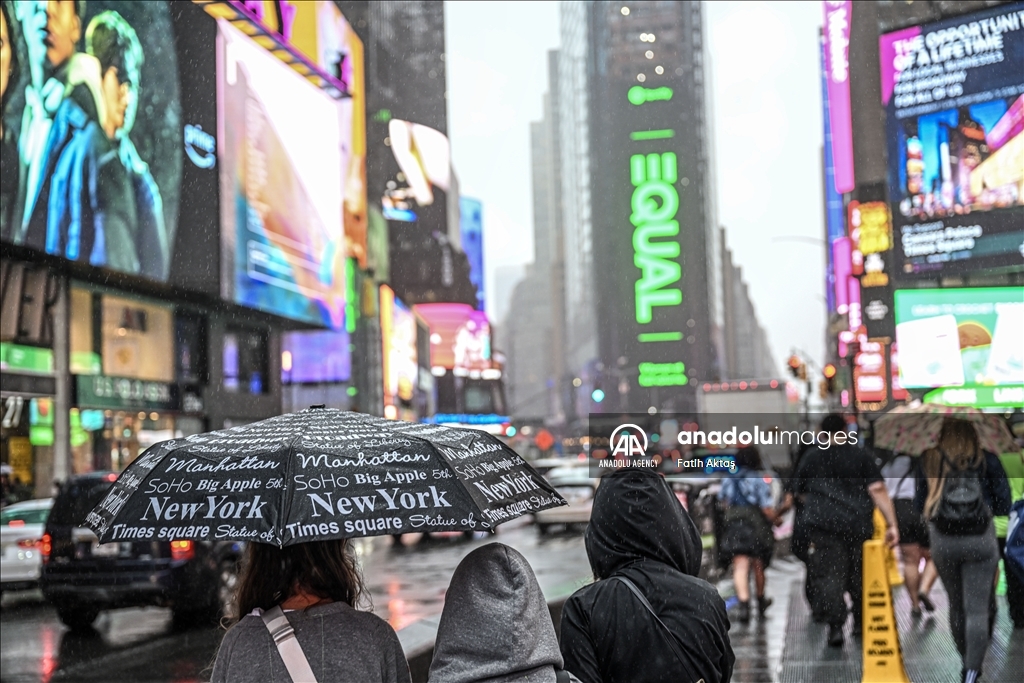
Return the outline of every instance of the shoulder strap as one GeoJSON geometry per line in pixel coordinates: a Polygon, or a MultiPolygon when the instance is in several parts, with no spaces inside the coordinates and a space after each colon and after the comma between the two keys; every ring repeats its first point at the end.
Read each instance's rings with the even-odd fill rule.
{"type": "Polygon", "coordinates": [[[674,634],[664,623],[655,612],[647,599],[637,586],[629,579],[623,576],[615,576],[611,578],[622,582],[633,594],[641,603],[660,626],[664,629],[668,636],[673,652],[685,671],[689,672],[689,666],[686,658],[681,650],[674,634]]]}
{"type": "Polygon", "coordinates": [[[571,683],[571,679],[569,674],[566,670],[562,669],[555,669],[556,679],[556,683],[571,683]]]}
{"type": "Polygon", "coordinates": [[[288,620],[280,606],[276,606],[262,613],[264,623],[275,643],[293,683],[318,683],[315,676],[288,620]]]}

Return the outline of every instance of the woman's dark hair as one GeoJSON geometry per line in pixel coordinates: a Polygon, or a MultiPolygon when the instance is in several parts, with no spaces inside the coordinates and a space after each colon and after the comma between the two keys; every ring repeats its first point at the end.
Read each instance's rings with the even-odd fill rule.
{"type": "Polygon", "coordinates": [[[753,446],[748,446],[740,449],[735,456],[735,461],[738,469],[759,470],[763,469],[761,455],[758,449],[753,446]]]}
{"type": "Polygon", "coordinates": [[[298,589],[316,596],[355,606],[363,597],[365,592],[361,577],[347,539],[298,544],[282,548],[262,543],[248,543],[246,550],[241,577],[236,594],[237,619],[242,618],[257,607],[267,610],[283,602],[298,589]]]}

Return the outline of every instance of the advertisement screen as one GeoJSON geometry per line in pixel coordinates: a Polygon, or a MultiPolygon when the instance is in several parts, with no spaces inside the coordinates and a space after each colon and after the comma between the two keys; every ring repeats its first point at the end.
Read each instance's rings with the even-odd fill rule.
{"type": "Polygon", "coordinates": [[[478,200],[467,197],[460,197],[460,228],[461,246],[469,262],[470,270],[470,279],[476,289],[477,297],[477,310],[485,310],[483,251],[482,203],[478,200]]]}
{"type": "Polygon", "coordinates": [[[1012,3],[965,16],[885,34],[880,39],[883,103],[886,113],[890,201],[897,234],[897,276],[925,276],[1024,263],[1024,76],[1024,3],[1012,3]]]}
{"type": "Polygon", "coordinates": [[[395,405],[400,401],[411,402],[418,377],[417,352],[417,334],[416,319],[412,311],[396,297],[390,287],[383,285],[380,291],[380,305],[385,405],[395,405]]]}
{"type": "Polygon", "coordinates": [[[973,386],[1004,386],[1024,384],[1024,287],[1000,287],[994,288],[896,290],[895,295],[896,337],[900,353],[900,383],[905,388],[919,388],[973,386]]]}
{"type": "Polygon", "coordinates": [[[191,260],[193,269],[207,253],[192,254],[193,240],[179,238],[179,224],[201,224],[216,213],[216,198],[199,191],[199,208],[192,206],[194,186],[214,183],[216,115],[205,107],[206,87],[193,76],[197,65],[211,61],[214,20],[197,6],[172,7],[170,2],[92,1],[85,3],[60,3],[48,19],[48,2],[3,2],[11,19],[11,46],[17,67],[3,85],[3,178],[0,196],[0,237],[4,241],[85,264],[160,281],[171,281],[176,261],[191,260]]]}
{"type": "Polygon", "coordinates": [[[448,138],[441,132],[423,125],[391,118],[388,124],[388,137],[395,164],[382,199],[382,209],[386,219],[407,222],[423,222],[431,230],[447,231],[447,195],[451,180],[451,164],[448,138]]]}
{"type": "Polygon", "coordinates": [[[337,331],[323,330],[284,333],[282,337],[282,379],[286,384],[347,382],[351,377],[351,361],[350,338],[346,329],[337,331]]]}
{"type": "Polygon", "coordinates": [[[220,161],[222,248],[222,296],[228,300],[282,316],[335,329],[342,327],[345,300],[343,208],[344,172],[348,159],[351,107],[341,105],[228,22],[219,19],[217,40],[219,129],[218,154],[220,161]]]}
{"type": "Polygon", "coordinates": [[[442,303],[418,304],[413,309],[430,327],[431,355],[431,366],[462,371],[479,371],[491,368],[491,346],[489,322],[485,313],[465,304],[442,303]]]}

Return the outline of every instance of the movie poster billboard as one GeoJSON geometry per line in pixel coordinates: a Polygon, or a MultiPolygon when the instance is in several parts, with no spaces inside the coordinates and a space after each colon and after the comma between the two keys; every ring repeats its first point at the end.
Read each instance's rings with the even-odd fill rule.
{"type": "Polygon", "coordinates": [[[886,112],[889,196],[896,235],[896,277],[930,277],[991,267],[1024,265],[1024,79],[1024,3],[1017,2],[994,7],[975,13],[885,34],[880,39],[882,102],[886,112]]]}
{"type": "Polygon", "coordinates": [[[213,78],[204,79],[201,64],[212,64],[214,19],[193,3],[102,1],[54,3],[5,1],[4,5],[14,69],[3,82],[2,192],[0,196],[0,237],[4,242],[62,257],[76,263],[206,290],[202,277],[175,277],[185,260],[193,270],[214,271],[215,252],[197,248],[196,233],[216,227],[216,109],[212,106],[213,78]]]}
{"type": "Polygon", "coordinates": [[[289,318],[338,330],[343,325],[346,292],[343,205],[344,171],[348,163],[351,108],[326,94],[226,20],[219,20],[217,38],[220,182],[221,186],[221,293],[224,299],[289,318]]]}
{"type": "Polygon", "coordinates": [[[455,375],[490,369],[492,365],[490,324],[485,313],[465,304],[451,303],[431,303],[414,305],[414,310],[430,327],[430,363],[432,367],[456,371],[455,375]]]}

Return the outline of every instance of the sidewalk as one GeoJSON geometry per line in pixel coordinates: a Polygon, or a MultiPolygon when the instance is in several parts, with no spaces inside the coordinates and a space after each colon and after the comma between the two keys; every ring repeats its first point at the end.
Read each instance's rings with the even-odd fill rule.
{"type": "MultiPolygon", "coordinates": [[[[846,624],[846,640],[843,648],[831,648],[826,645],[827,627],[812,621],[809,608],[803,596],[803,582],[801,577],[789,595],[788,614],[784,628],[785,646],[777,678],[734,678],[734,681],[778,681],[782,683],[803,683],[809,681],[827,683],[860,683],[862,671],[861,639],[852,635],[852,618],[846,624]]],[[[913,683],[956,683],[960,681],[961,662],[952,639],[947,618],[947,598],[940,581],[930,594],[937,610],[914,620],[910,613],[910,601],[905,588],[899,586],[893,591],[897,625],[906,672],[913,683]]],[[[985,659],[983,680],[987,683],[1018,683],[1024,670],[1024,631],[1013,631],[1005,598],[998,597],[998,614],[991,646],[985,659]]]]}

